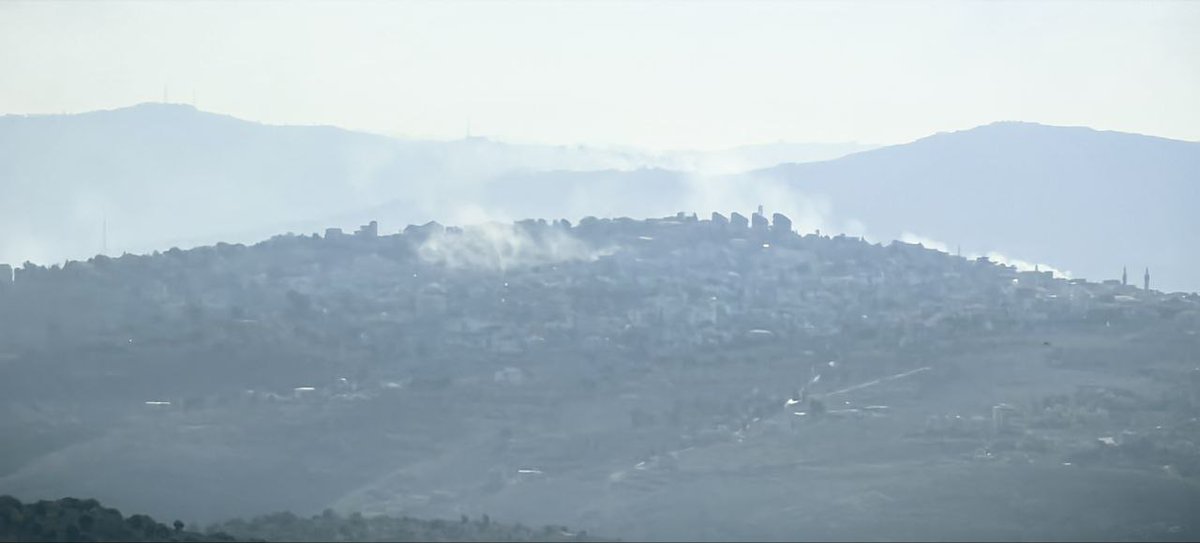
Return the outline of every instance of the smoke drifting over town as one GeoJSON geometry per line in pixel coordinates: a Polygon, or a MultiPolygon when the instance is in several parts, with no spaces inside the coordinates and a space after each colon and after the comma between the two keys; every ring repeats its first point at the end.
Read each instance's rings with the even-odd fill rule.
{"type": "Polygon", "coordinates": [[[465,267],[499,271],[570,261],[594,261],[603,255],[610,254],[615,249],[595,250],[562,228],[532,231],[519,225],[490,222],[451,229],[434,228],[417,250],[419,257],[426,263],[456,269],[465,267]]]}
{"type": "MultiPolygon", "coordinates": [[[[1091,278],[1108,278],[1123,266],[1154,267],[1164,289],[1190,291],[1200,289],[1188,269],[1200,266],[1185,234],[1200,227],[1183,202],[1197,189],[1186,177],[1200,165],[1200,144],[1141,136],[1026,124],[1003,123],[850,154],[768,167],[749,148],[712,154],[724,165],[751,168],[737,173],[671,169],[663,165],[703,165],[692,152],[687,160],[666,153],[507,144],[479,138],[447,142],[400,140],[327,128],[269,126],[201,112],[186,106],[147,104],[131,108],[73,116],[8,116],[0,118],[1,172],[23,196],[0,201],[0,261],[51,265],[99,254],[143,253],[223,242],[253,243],[281,232],[315,233],[331,226],[350,228],[376,219],[386,232],[432,221],[454,226],[535,218],[578,220],[588,216],[646,218],[684,212],[751,211],[762,205],[791,217],[798,232],[840,233],[882,243],[895,239],[920,239],[947,252],[967,256],[990,255],[996,259],[1091,278]],[[1159,212],[1115,226],[1107,218],[1155,205],[1159,212]],[[1139,201],[1161,194],[1179,194],[1162,205],[1139,201]],[[1053,146],[1074,148],[1071,153],[1045,152],[1053,146]],[[1136,183],[1144,190],[1126,194],[1121,188],[1136,183]],[[1088,232],[1104,232],[1104,243],[1097,243],[1088,232]],[[1024,215],[1004,210],[1031,207],[1024,215]]],[[[816,152],[842,152],[848,148],[818,146],[816,152]]]]}

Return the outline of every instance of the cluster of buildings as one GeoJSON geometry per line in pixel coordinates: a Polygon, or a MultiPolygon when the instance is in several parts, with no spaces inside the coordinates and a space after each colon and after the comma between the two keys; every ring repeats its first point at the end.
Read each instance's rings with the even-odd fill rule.
{"type": "Polygon", "coordinates": [[[1194,318],[1200,303],[1196,296],[1167,295],[1115,281],[1096,283],[1054,277],[1050,272],[1022,271],[981,258],[970,260],[898,240],[886,246],[843,235],[797,234],[789,218],[777,213],[769,217],[760,210],[750,215],[714,213],[704,220],[687,213],[649,220],[584,218],[581,222],[525,220],[504,229],[505,244],[468,244],[472,252],[507,251],[505,268],[453,265],[428,257],[431,244],[444,249],[477,234],[470,227],[410,226],[395,235],[380,235],[375,221],[348,235],[332,228],[322,236],[281,235],[250,247],[226,244],[152,255],[95,258],[48,269],[26,264],[2,289],[7,295],[11,326],[37,326],[39,310],[56,306],[54,298],[93,289],[92,301],[145,304],[164,328],[188,319],[311,323],[323,337],[351,337],[351,348],[366,348],[380,357],[424,357],[469,351],[485,356],[516,357],[543,348],[598,350],[617,348],[655,355],[741,342],[826,342],[873,341],[899,346],[964,330],[1026,329],[1058,323],[1119,324],[1168,315],[1194,318]],[[567,239],[574,245],[572,251],[558,251],[567,239]],[[513,246],[538,251],[513,252],[513,246]],[[539,255],[523,262],[521,254],[539,255]]]}

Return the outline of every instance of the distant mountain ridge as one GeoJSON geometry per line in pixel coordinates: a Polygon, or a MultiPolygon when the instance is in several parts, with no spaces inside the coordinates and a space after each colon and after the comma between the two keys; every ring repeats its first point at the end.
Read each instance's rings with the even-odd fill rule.
{"type": "Polygon", "coordinates": [[[1153,286],[1167,290],[1200,290],[1200,261],[1191,238],[1200,228],[1200,219],[1194,210],[1200,201],[1200,143],[1077,127],[1056,127],[1032,123],[1000,122],[963,131],[937,134],[908,144],[887,147],[823,162],[786,165],[751,172],[749,179],[782,182],[810,197],[832,201],[836,214],[861,219],[875,237],[887,239],[908,236],[941,242],[951,251],[960,245],[967,252],[997,251],[1026,260],[1050,263],[1093,280],[1118,278],[1124,265],[1139,284],[1146,266],[1150,268],[1153,286]]]}
{"type": "MultiPolygon", "coordinates": [[[[9,115],[0,117],[0,260],[16,264],[28,259],[43,264],[86,258],[98,253],[144,252],[223,241],[256,241],[287,230],[317,231],[329,226],[353,226],[362,212],[392,201],[393,216],[378,217],[388,229],[435,219],[445,222],[468,222],[491,213],[484,182],[497,176],[548,171],[630,171],[647,167],[704,166],[705,152],[669,154],[570,146],[514,145],[477,137],[445,142],[404,140],[325,126],[274,126],[201,111],[182,104],[144,103],[132,107],[68,115],[9,115]]],[[[754,146],[713,155],[724,168],[774,164],[771,157],[788,152],[785,143],[758,152],[754,146]]],[[[799,160],[835,156],[858,147],[835,144],[829,148],[794,146],[799,160]]]]}

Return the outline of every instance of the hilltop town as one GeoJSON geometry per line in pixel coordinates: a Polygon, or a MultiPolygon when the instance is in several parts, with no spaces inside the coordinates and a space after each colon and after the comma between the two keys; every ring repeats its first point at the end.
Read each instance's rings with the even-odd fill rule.
{"type": "Polygon", "coordinates": [[[737,212],[700,221],[694,214],[647,220],[585,218],[576,226],[564,221],[525,220],[515,224],[446,228],[434,222],[382,237],[375,222],[350,235],[331,228],[322,236],[281,235],[250,247],[226,244],[144,255],[103,256],[49,267],[0,265],[0,290],[6,357],[33,355],[57,335],[122,349],[121,342],[179,340],[198,327],[217,325],[256,332],[286,323],[320,334],[359,330],[349,350],[365,349],[390,359],[426,356],[435,343],[438,351],[480,349],[505,357],[565,344],[659,355],[743,341],[772,340],[809,344],[867,341],[894,348],[964,330],[1032,330],[1039,326],[1132,323],[1163,317],[1194,318],[1200,295],[1150,291],[1148,270],[1144,289],[1115,280],[1096,283],[992,263],[985,257],[969,260],[908,243],[870,244],[857,237],[794,233],[787,216],[753,213],[749,219],[737,212]]]}
{"type": "MultiPolygon", "coordinates": [[[[664,536],[685,517],[698,534],[711,527],[695,515],[717,484],[747,500],[733,515],[763,514],[766,520],[723,526],[768,539],[803,530],[817,538],[843,535],[850,517],[904,509],[889,482],[851,488],[845,474],[889,462],[953,469],[981,463],[1060,470],[1089,463],[1135,469],[1165,486],[1199,477],[1196,415],[1200,406],[1200,297],[1109,280],[1097,283],[960,257],[917,245],[793,231],[789,217],[761,212],[700,217],[685,213],[657,219],[536,220],[457,227],[429,223],[382,235],[374,222],[352,232],[278,236],[254,245],[230,244],[1,270],[0,318],[0,388],[12,415],[2,429],[27,444],[2,458],[0,492],[78,485],[91,487],[132,472],[112,458],[136,458],[144,472],[173,472],[173,463],[203,462],[229,486],[248,485],[216,507],[197,504],[228,495],[212,483],[187,498],[148,492],[145,507],[199,508],[209,521],[288,508],[307,514],[324,509],[451,518],[487,513],[512,521],[567,524],[621,537],[664,536]],[[824,485],[826,494],[775,507],[788,484],[824,485]],[[54,453],[92,458],[69,471],[54,453]],[[202,452],[219,445],[221,461],[202,452]]],[[[1169,507],[1121,525],[1140,527],[1130,538],[1182,537],[1200,530],[1169,507]]],[[[100,498],[125,503],[143,489],[133,485],[100,498]]],[[[1000,479],[1076,477],[1055,471],[1000,479]]]]}

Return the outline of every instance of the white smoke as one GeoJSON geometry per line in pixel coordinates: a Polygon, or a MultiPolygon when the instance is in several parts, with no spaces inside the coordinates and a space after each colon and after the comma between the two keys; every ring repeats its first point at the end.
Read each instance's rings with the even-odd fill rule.
{"type": "Polygon", "coordinates": [[[1070,270],[1061,270],[1055,267],[1042,263],[1031,263],[1027,261],[1018,259],[1010,258],[998,252],[992,251],[984,255],[990,260],[1000,264],[1014,267],[1019,271],[1032,271],[1036,270],[1052,272],[1053,276],[1068,279],[1072,277],[1070,270]]]}
{"type": "Polygon", "coordinates": [[[596,249],[564,230],[552,227],[540,229],[532,234],[520,226],[495,222],[488,222],[463,227],[461,232],[451,231],[437,232],[430,236],[418,249],[418,255],[424,262],[454,268],[475,268],[493,270],[503,270],[568,261],[593,261],[604,255],[613,253],[613,249],[596,249]]]}
{"type": "MultiPolygon", "coordinates": [[[[1043,263],[1036,263],[1008,257],[1001,253],[994,251],[990,251],[981,255],[973,252],[962,255],[969,259],[974,259],[984,255],[991,261],[1002,265],[1015,267],[1019,271],[1050,271],[1054,276],[1068,279],[1072,277],[1071,272],[1043,263]]],[[[901,234],[899,241],[912,244],[919,243],[925,247],[946,253],[951,253],[949,246],[940,241],[906,231],[901,234]]]]}
{"type": "Polygon", "coordinates": [[[903,232],[898,241],[911,244],[919,244],[927,248],[946,253],[951,253],[949,247],[944,243],[906,231],[903,232]]]}

